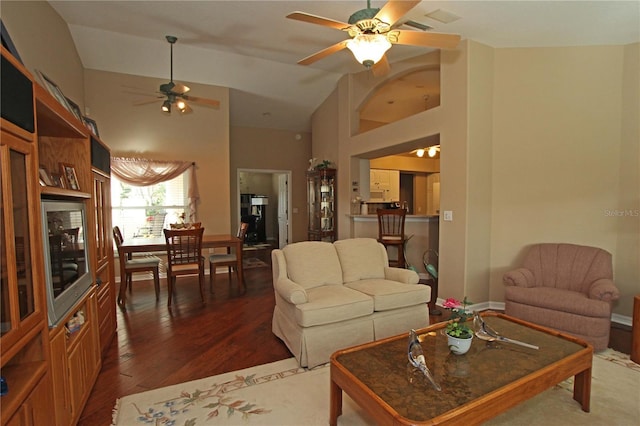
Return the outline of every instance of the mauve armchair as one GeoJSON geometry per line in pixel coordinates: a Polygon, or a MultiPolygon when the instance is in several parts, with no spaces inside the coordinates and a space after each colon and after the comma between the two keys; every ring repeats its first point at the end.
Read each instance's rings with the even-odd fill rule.
{"type": "Polygon", "coordinates": [[[531,246],[523,261],[522,267],[505,273],[503,279],[505,286],[505,314],[564,332],[586,340],[594,346],[594,350],[599,351],[607,348],[609,340],[612,303],[619,298],[619,292],[613,282],[612,257],[610,253],[599,248],[572,244],[552,243],[545,243],[531,246]]]}

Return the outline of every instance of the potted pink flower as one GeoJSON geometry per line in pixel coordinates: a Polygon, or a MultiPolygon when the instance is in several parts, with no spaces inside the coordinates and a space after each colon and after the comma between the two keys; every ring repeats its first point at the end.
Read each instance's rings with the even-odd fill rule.
{"type": "Polygon", "coordinates": [[[473,314],[466,311],[466,306],[472,304],[466,297],[461,302],[454,298],[447,298],[443,304],[443,307],[450,310],[451,314],[445,329],[445,334],[447,335],[449,348],[455,354],[464,354],[469,350],[473,336],[473,331],[467,324],[467,320],[471,318],[473,314]]]}

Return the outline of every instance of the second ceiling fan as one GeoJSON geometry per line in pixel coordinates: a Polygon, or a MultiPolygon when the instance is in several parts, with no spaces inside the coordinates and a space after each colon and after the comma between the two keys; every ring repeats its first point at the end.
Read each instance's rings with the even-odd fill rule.
{"type": "Polygon", "coordinates": [[[340,30],[348,33],[351,38],[337,43],[297,62],[302,65],[308,65],[345,48],[351,50],[357,60],[367,68],[373,68],[374,74],[381,75],[388,73],[389,65],[385,53],[393,44],[409,45],[439,48],[455,48],[460,40],[460,36],[455,34],[446,34],[407,30],[400,30],[394,27],[403,16],[420,3],[420,0],[390,0],[381,8],[370,8],[370,0],[367,0],[367,8],[358,11],[351,15],[347,23],[302,12],[291,12],[286,18],[315,24],[340,30]]]}
{"type": "Polygon", "coordinates": [[[191,90],[187,85],[173,82],[173,46],[178,39],[175,36],[167,35],[166,38],[171,47],[170,60],[171,64],[170,79],[168,83],[161,84],[158,92],[162,95],[151,101],[144,101],[136,103],[136,105],[142,105],[155,102],[159,99],[164,99],[161,107],[162,111],[169,114],[175,109],[184,114],[192,112],[192,108],[187,103],[187,101],[195,104],[199,104],[216,108],[219,108],[220,104],[218,100],[211,99],[192,96],[186,94],[191,90]]]}

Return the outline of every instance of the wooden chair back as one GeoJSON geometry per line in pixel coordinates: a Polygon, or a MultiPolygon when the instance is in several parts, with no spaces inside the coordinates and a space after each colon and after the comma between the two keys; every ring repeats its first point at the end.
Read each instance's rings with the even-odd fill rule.
{"type": "Polygon", "coordinates": [[[406,210],[402,209],[378,209],[377,211],[379,235],[377,239],[381,242],[390,242],[397,241],[400,245],[404,241],[405,235],[404,231],[405,225],[406,210]]]}
{"type": "Polygon", "coordinates": [[[170,270],[172,266],[178,265],[195,264],[199,264],[202,256],[201,251],[204,228],[196,228],[173,230],[164,229],[164,233],[166,242],[168,266],[170,270]]]}

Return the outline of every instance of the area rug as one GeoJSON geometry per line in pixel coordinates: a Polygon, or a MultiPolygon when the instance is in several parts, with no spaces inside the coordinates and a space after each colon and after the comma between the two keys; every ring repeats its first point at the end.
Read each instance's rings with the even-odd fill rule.
{"type": "Polygon", "coordinates": [[[264,267],[268,267],[268,264],[263,261],[260,259],[253,257],[249,257],[251,258],[243,258],[243,268],[246,269],[259,268],[264,267]]]}
{"type": "MultiPolygon", "coordinates": [[[[299,368],[295,358],[127,396],[118,400],[114,409],[113,425],[120,426],[145,425],[187,426],[210,425],[327,425],[329,410],[329,366],[325,365],[310,370],[299,368]]],[[[492,425],[636,425],[640,416],[640,366],[630,361],[628,356],[609,349],[594,356],[592,375],[591,413],[584,413],[572,398],[571,378],[485,423],[492,425]]],[[[343,396],[343,413],[338,420],[338,425],[375,425],[375,421],[360,409],[348,396],[343,396]]]]}

